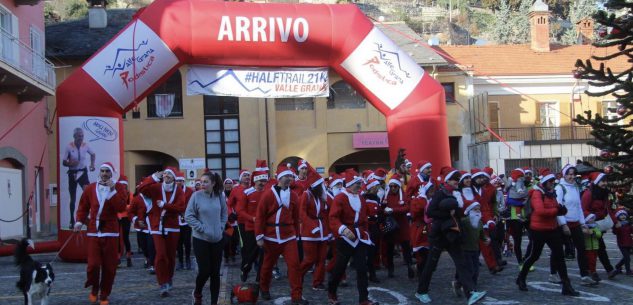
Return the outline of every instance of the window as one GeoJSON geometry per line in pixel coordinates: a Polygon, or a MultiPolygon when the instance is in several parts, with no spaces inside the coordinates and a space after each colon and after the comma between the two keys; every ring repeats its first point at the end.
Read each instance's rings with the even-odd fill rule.
{"type": "Polygon", "coordinates": [[[285,98],[281,99],[275,99],[275,111],[283,111],[306,110],[314,110],[314,98],[285,98]]]}
{"type": "Polygon", "coordinates": [[[539,112],[539,127],[536,131],[540,132],[540,136],[536,135],[538,140],[556,140],[560,139],[560,113],[559,106],[558,102],[546,102],[538,102],[539,112]]]}
{"type": "Polygon", "coordinates": [[[43,37],[42,31],[32,25],[30,28],[30,44],[33,51],[32,58],[32,71],[34,75],[43,80],[48,80],[45,61],[44,56],[44,45],[42,37],[43,37]]]}
{"type": "Polygon", "coordinates": [[[183,117],[182,94],[182,84],[180,71],[176,70],[174,74],[165,82],[153,91],[147,98],[147,118],[153,118],[178,117],[183,117]]]}
{"type": "Polygon", "coordinates": [[[442,87],[444,88],[445,94],[445,98],[447,103],[452,103],[456,102],[455,91],[455,84],[454,82],[451,82],[447,83],[441,83],[442,87]]]}
{"type": "Polygon", "coordinates": [[[12,14],[9,10],[1,6],[0,7],[0,29],[1,55],[2,59],[16,67],[19,65],[19,44],[16,42],[19,36],[18,25],[18,20],[16,16],[12,14]]]}
{"type": "Polygon", "coordinates": [[[488,103],[489,121],[489,127],[494,130],[497,130],[499,127],[499,103],[497,102],[490,102],[488,103]]]}
{"type": "Polygon", "coordinates": [[[227,178],[237,179],[239,175],[240,166],[240,144],[239,121],[239,106],[237,97],[203,96],[205,120],[206,166],[211,170],[219,173],[222,177],[227,178]]]}
{"type": "Polygon", "coordinates": [[[607,124],[612,125],[619,125],[623,124],[623,120],[619,120],[621,116],[617,113],[617,110],[619,106],[617,102],[615,101],[602,101],[602,117],[609,120],[613,120],[614,121],[607,124]]]}
{"type": "Polygon", "coordinates": [[[357,109],[366,108],[366,100],[348,84],[344,81],[340,81],[330,86],[330,96],[327,103],[327,109],[357,109]]]}

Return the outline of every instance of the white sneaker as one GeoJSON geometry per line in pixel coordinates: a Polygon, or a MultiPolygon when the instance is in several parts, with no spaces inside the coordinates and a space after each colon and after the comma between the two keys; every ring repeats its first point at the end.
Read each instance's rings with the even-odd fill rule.
{"type": "Polygon", "coordinates": [[[585,276],[581,278],[581,285],[586,286],[591,286],[596,285],[599,283],[595,281],[590,277],[589,276],[585,276]]]}
{"type": "Polygon", "coordinates": [[[431,303],[431,299],[428,294],[423,294],[415,293],[415,297],[422,303],[425,304],[431,303]]]}
{"type": "Polygon", "coordinates": [[[549,277],[548,281],[551,283],[557,284],[561,284],[562,282],[558,274],[556,273],[554,274],[550,274],[549,277]]]}

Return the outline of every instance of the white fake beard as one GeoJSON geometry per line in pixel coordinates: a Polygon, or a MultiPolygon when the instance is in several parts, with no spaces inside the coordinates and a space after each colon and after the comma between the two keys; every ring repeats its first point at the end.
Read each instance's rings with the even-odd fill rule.
{"type": "Polygon", "coordinates": [[[377,195],[379,199],[383,199],[385,195],[385,190],[381,187],[380,186],[377,192],[377,195]]]}
{"type": "Polygon", "coordinates": [[[468,213],[468,218],[469,216],[470,223],[473,228],[478,228],[481,220],[482,215],[481,212],[476,212],[472,211],[468,213]]]}
{"type": "Polygon", "coordinates": [[[336,196],[342,192],[342,188],[336,187],[332,189],[333,196],[336,196]]]}
{"type": "Polygon", "coordinates": [[[174,188],[175,183],[171,182],[173,183],[163,183],[163,187],[165,191],[170,192],[171,192],[175,189],[174,188]]]}

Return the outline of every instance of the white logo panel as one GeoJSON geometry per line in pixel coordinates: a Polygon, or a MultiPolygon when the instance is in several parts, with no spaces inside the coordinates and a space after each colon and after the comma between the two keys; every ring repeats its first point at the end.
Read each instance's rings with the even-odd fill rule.
{"type": "Polygon", "coordinates": [[[409,55],[404,52],[382,32],[378,28],[374,27],[357,48],[345,59],[341,65],[347,71],[391,109],[395,108],[403,102],[408,97],[424,75],[424,71],[409,55]]]}
{"type": "Polygon", "coordinates": [[[122,108],[126,108],[135,98],[146,90],[163,76],[179,62],[176,56],[156,33],[140,20],[135,20],[136,24],[131,24],[104,49],[83,66],[84,70],[103,87],[122,108]]]}

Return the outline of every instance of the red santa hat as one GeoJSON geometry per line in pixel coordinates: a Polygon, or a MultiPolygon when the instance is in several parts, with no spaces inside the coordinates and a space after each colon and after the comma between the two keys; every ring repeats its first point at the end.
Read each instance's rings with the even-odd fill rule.
{"type": "Polygon", "coordinates": [[[593,172],[589,174],[589,178],[592,183],[596,185],[606,177],[607,176],[603,173],[597,172],[593,172]]]}
{"type": "Polygon", "coordinates": [[[577,168],[575,166],[571,164],[568,164],[564,166],[561,172],[564,177],[571,168],[575,169],[577,168]]]}
{"type": "Polygon", "coordinates": [[[533,174],[532,170],[528,167],[524,167],[522,168],[524,172],[524,174],[528,175],[526,174],[533,174]]]}
{"type": "Polygon", "coordinates": [[[185,173],[181,171],[178,171],[176,176],[175,179],[177,181],[185,181],[185,173]]]}
{"type": "Polygon", "coordinates": [[[349,187],[356,183],[360,182],[363,180],[353,168],[348,168],[347,170],[346,168],[344,175],[345,179],[344,181],[345,187],[349,187]]]}
{"type": "Polygon", "coordinates": [[[517,180],[525,175],[524,170],[520,168],[515,168],[515,169],[511,171],[510,176],[513,181],[517,181],[517,180]]]}
{"type": "Polygon", "coordinates": [[[494,175],[494,170],[490,167],[485,167],[484,166],[483,171],[489,175],[489,177],[492,177],[493,173],[494,175]]]}
{"type": "Polygon", "coordinates": [[[125,175],[121,175],[118,180],[117,183],[127,185],[129,184],[128,179],[125,175]]]}
{"type": "Polygon", "coordinates": [[[239,173],[239,175],[238,180],[241,181],[241,180],[243,176],[243,175],[248,174],[250,174],[250,171],[247,169],[241,169],[239,173]]]}
{"type": "Polygon", "coordinates": [[[256,160],[256,166],[255,171],[268,171],[269,169],[266,160],[256,160]]]}
{"type": "Polygon", "coordinates": [[[469,203],[464,208],[464,214],[466,215],[472,210],[476,207],[478,207],[481,205],[477,202],[471,202],[469,203]]]}
{"type": "Polygon", "coordinates": [[[491,179],[490,173],[489,175],[486,171],[485,171],[478,168],[473,168],[472,170],[471,168],[472,179],[474,179],[480,176],[483,176],[489,179],[491,179]]]}
{"type": "Polygon", "coordinates": [[[466,171],[460,171],[460,176],[459,181],[460,183],[465,179],[469,177],[475,178],[473,177],[475,176],[470,175],[472,174],[466,171]]]}
{"type": "Polygon", "coordinates": [[[388,184],[395,184],[399,186],[400,187],[402,187],[402,183],[400,179],[402,177],[398,174],[396,173],[391,176],[389,181],[388,184]]]}
{"type": "Polygon", "coordinates": [[[177,176],[177,174],[175,174],[179,171],[176,168],[172,167],[166,167],[163,172],[163,174],[169,174],[173,176],[174,178],[174,180],[177,176]]]}
{"type": "Polygon", "coordinates": [[[100,169],[104,169],[102,168],[109,169],[112,173],[116,173],[116,172],[115,168],[111,162],[105,162],[100,165],[100,169]]]}
{"type": "Polygon", "coordinates": [[[615,213],[615,217],[618,218],[619,218],[620,215],[624,215],[628,217],[628,213],[625,209],[622,208],[618,209],[615,213]]]}
{"type": "Polygon", "coordinates": [[[366,186],[364,187],[368,190],[376,186],[380,185],[380,181],[373,177],[368,180],[366,186]]]}
{"type": "Polygon", "coordinates": [[[297,170],[300,170],[304,168],[307,168],[309,165],[307,161],[303,159],[300,159],[298,163],[297,170]]]}
{"type": "Polygon", "coordinates": [[[369,169],[363,171],[361,177],[362,175],[362,177],[365,181],[369,180],[370,176],[371,177],[373,173],[373,171],[369,169]]]}
{"type": "Polygon", "coordinates": [[[315,188],[324,182],[324,179],[316,171],[313,167],[306,163],[307,173],[307,177],[306,179],[311,188],[315,188]]]}
{"type": "Polygon", "coordinates": [[[432,167],[432,163],[430,161],[422,160],[418,162],[418,167],[417,165],[416,171],[421,172],[428,168],[432,167]]]}
{"type": "Polygon", "coordinates": [[[292,167],[290,163],[286,163],[288,164],[279,164],[276,171],[276,179],[278,179],[278,180],[285,176],[287,176],[289,175],[293,177],[295,176],[295,171],[292,167]]]}
{"type": "Polygon", "coordinates": [[[330,187],[340,183],[340,184],[344,184],[344,178],[343,176],[336,173],[331,173],[328,185],[330,187]]]}
{"type": "Polygon", "coordinates": [[[387,174],[387,170],[386,170],[383,168],[379,168],[375,170],[372,175],[376,180],[383,181],[386,179],[387,174]]]}
{"type": "Polygon", "coordinates": [[[266,160],[256,160],[256,167],[251,176],[252,181],[254,182],[262,180],[269,180],[268,169],[268,168],[266,160]]]}
{"type": "Polygon", "coordinates": [[[234,184],[234,181],[230,178],[226,178],[223,182],[223,184],[232,184],[230,185],[234,184]]]}
{"type": "Polygon", "coordinates": [[[540,179],[540,184],[542,185],[546,183],[547,181],[551,180],[556,179],[556,176],[553,174],[551,172],[548,168],[541,168],[539,174],[541,178],[540,179]]]}
{"type": "Polygon", "coordinates": [[[447,167],[443,167],[440,171],[440,176],[438,176],[438,181],[439,179],[442,183],[446,183],[449,180],[453,179],[455,180],[459,180],[459,171],[451,167],[445,166],[447,167]]]}

